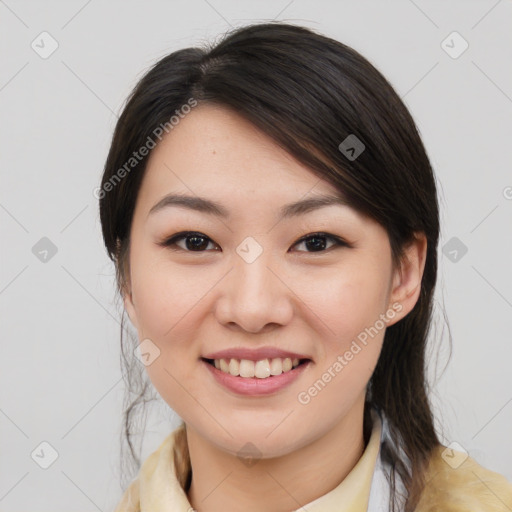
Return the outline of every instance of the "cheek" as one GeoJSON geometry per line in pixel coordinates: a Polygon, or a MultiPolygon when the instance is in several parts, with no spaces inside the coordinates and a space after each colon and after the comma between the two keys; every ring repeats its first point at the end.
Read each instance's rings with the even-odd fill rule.
{"type": "Polygon", "coordinates": [[[205,307],[208,291],[213,288],[219,277],[206,269],[202,274],[198,267],[179,266],[170,262],[163,256],[133,251],[131,281],[136,308],[140,339],[150,339],[158,347],[159,355],[146,369],[153,384],[160,394],[173,409],[182,411],[195,405],[189,401],[190,396],[200,396],[203,391],[193,379],[186,379],[196,370],[200,350],[197,332],[208,310],[205,307]],[[188,380],[187,389],[190,394],[184,392],[181,383],[188,380]]]}
{"type": "Polygon", "coordinates": [[[310,387],[303,389],[297,398],[300,404],[307,404],[311,417],[325,414],[326,409],[333,410],[332,421],[336,421],[351,408],[364,392],[378,361],[385,332],[385,324],[380,318],[385,300],[384,283],[381,289],[376,286],[375,276],[371,277],[366,274],[331,281],[325,292],[311,298],[311,304],[315,304],[315,312],[323,320],[316,325],[322,325],[322,343],[318,345],[318,364],[310,383],[310,387]]]}
{"type": "Polygon", "coordinates": [[[197,268],[191,267],[178,266],[165,260],[165,256],[153,257],[149,255],[145,258],[142,253],[138,263],[135,257],[132,274],[132,281],[133,295],[136,305],[138,322],[141,329],[146,337],[164,340],[172,338],[174,334],[184,329],[187,324],[189,315],[193,315],[202,299],[215,282],[214,275],[200,275],[197,268]]]}
{"type": "Polygon", "coordinates": [[[345,268],[327,272],[323,276],[317,275],[317,279],[311,280],[311,276],[303,277],[302,286],[304,301],[314,312],[317,318],[321,320],[324,327],[323,331],[329,343],[325,347],[326,351],[338,350],[344,350],[354,338],[375,324],[381,314],[385,312],[387,301],[387,289],[388,277],[382,266],[373,266],[367,261],[361,261],[357,264],[351,265],[347,264],[345,268]]]}

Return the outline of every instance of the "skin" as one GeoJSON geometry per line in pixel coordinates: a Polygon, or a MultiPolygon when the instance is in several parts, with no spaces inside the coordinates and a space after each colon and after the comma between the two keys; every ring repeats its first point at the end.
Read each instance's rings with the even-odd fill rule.
{"type": "Polygon", "coordinates": [[[242,117],[224,107],[201,104],[191,111],[153,150],[139,191],[130,234],[130,264],[128,286],[124,293],[125,307],[141,341],[149,337],[161,353],[146,369],[160,395],[186,423],[193,476],[188,498],[197,511],[239,510],[284,512],[297,509],[337,487],[363,454],[363,409],[366,387],[380,355],[385,327],[306,405],[297,401],[298,394],[305,391],[346,352],[357,335],[398,304],[401,310],[385,323],[389,326],[405,316],[418,300],[427,247],[423,234],[408,246],[401,268],[393,270],[388,235],[379,224],[346,205],[332,205],[278,222],[279,209],[288,203],[322,194],[340,195],[334,186],[315,175],[242,117]],[[249,397],[232,393],[217,383],[199,357],[224,348],[273,346],[307,355],[314,362],[288,387],[267,397],[249,397]],[[228,220],[174,205],[148,215],[149,210],[169,192],[205,197],[221,203],[230,213],[228,220]],[[185,238],[168,248],[158,244],[183,230],[203,233],[203,252],[191,250],[185,238]],[[319,231],[342,237],[350,246],[337,246],[326,237],[325,251],[316,249],[313,242],[298,242],[303,236],[319,231]],[[247,236],[253,237],[264,251],[253,263],[247,263],[235,250],[247,236]],[[236,453],[250,440],[262,455],[252,467],[242,463],[236,453]]]}

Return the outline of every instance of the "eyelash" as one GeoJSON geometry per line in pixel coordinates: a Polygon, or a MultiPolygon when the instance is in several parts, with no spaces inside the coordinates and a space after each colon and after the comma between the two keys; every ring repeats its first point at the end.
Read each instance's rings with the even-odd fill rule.
{"type": "MultiPolygon", "coordinates": [[[[180,232],[161,242],[158,245],[178,251],[179,250],[192,253],[197,252],[207,252],[203,250],[196,251],[185,249],[176,245],[177,242],[183,239],[186,239],[193,236],[206,239],[217,245],[207,236],[199,232],[186,231],[184,232],[180,232]]],[[[294,245],[304,242],[312,238],[324,238],[332,241],[334,244],[326,249],[319,251],[298,251],[312,254],[326,252],[333,247],[351,247],[348,243],[339,237],[334,235],[322,232],[315,232],[300,238],[294,245]]]]}

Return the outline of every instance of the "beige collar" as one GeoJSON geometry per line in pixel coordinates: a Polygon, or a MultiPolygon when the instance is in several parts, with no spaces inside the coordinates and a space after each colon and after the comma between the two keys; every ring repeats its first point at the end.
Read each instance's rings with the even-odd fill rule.
{"type": "MultiPolygon", "coordinates": [[[[190,466],[186,463],[179,463],[184,460],[182,456],[183,444],[187,442],[183,424],[170,434],[161,444],[144,462],[137,478],[131,484],[124,494],[115,512],[184,512],[191,512],[192,510],[185,491],[180,483],[186,480],[186,472],[190,471],[190,466]],[[183,469],[178,475],[177,467],[181,465],[183,469]]],[[[356,465],[343,481],[333,490],[298,509],[297,512],[365,512],[367,508],[373,472],[379,452],[382,426],[380,417],[372,410],[373,427],[370,439],[362,456],[356,465]]]]}

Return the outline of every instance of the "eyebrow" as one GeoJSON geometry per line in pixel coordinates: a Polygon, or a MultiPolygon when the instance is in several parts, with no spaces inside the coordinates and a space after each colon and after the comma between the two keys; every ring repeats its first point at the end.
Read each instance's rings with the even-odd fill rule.
{"type": "MultiPolygon", "coordinates": [[[[149,211],[148,216],[169,207],[181,207],[226,219],[230,218],[230,213],[224,206],[217,202],[212,200],[197,196],[192,196],[180,194],[169,194],[164,197],[155,204],[149,211]]],[[[282,219],[298,216],[325,207],[333,205],[350,206],[346,198],[341,196],[325,195],[316,195],[313,197],[297,201],[283,206],[280,210],[279,218],[282,219]]]]}

